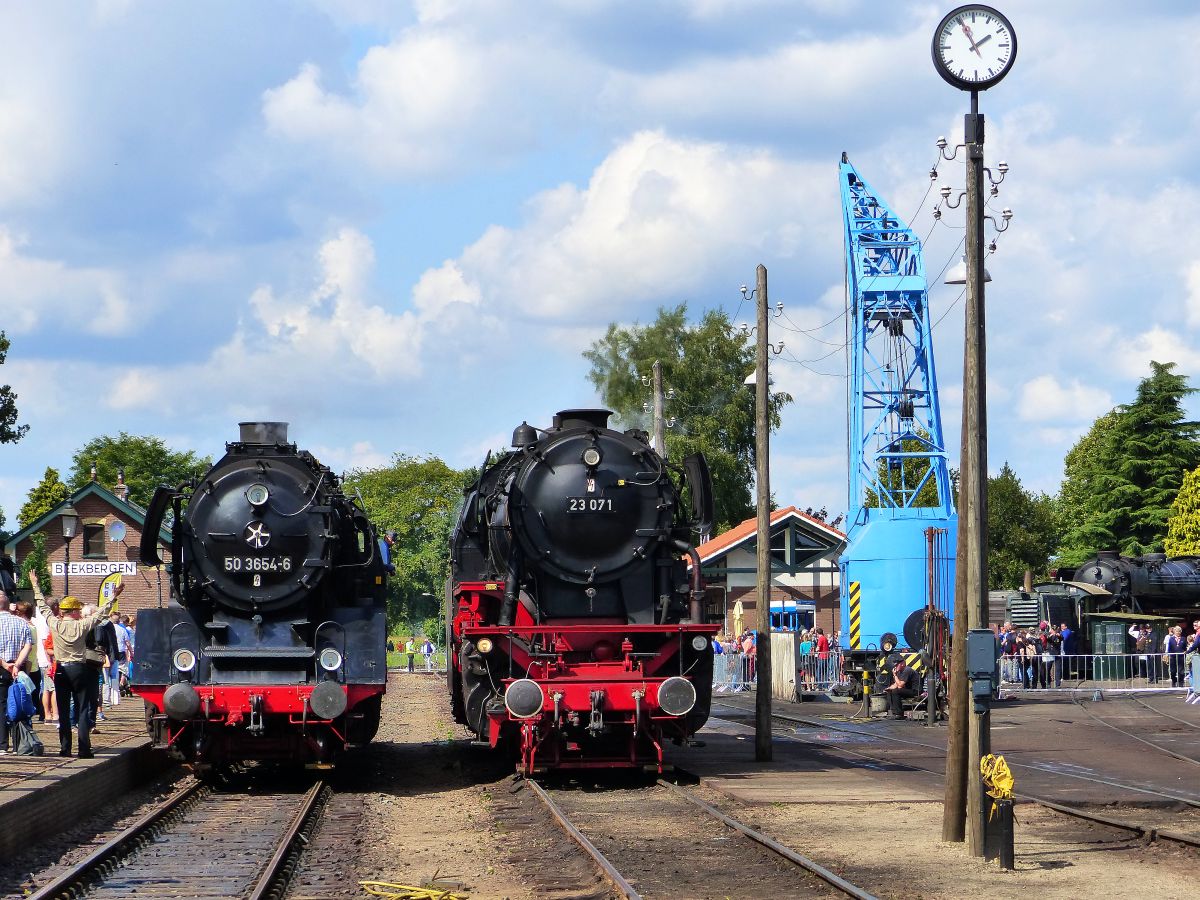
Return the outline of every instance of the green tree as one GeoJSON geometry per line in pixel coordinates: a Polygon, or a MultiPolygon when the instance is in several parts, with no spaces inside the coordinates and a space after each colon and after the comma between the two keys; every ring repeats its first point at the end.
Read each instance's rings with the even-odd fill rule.
{"type": "Polygon", "coordinates": [[[131,502],[146,507],[156,488],[163,484],[175,486],[208,469],[212,463],[211,458],[201,458],[191,451],[172,451],[160,438],[152,436],[134,436],[122,431],[118,436],[98,436],[89,441],[73,455],[68,484],[72,492],[86,486],[91,479],[91,467],[95,463],[98,482],[109,488],[117,483],[118,469],[123,468],[131,502]]]}
{"type": "Polygon", "coordinates": [[[1116,430],[1115,439],[1118,450],[1118,468],[1108,479],[1115,518],[1114,532],[1121,552],[1130,555],[1162,551],[1171,506],[1180,489],[1184,475],[1200,464],[1200,447],[1197,422],[1186,421],[1182,406],[1184,398],[1197,390],[1188,386],[1186,377],[1174,373],[1175,364],[1151,361],[1152,375],[1140,382],[1135,402],[1123,408],[1116,430]]]}
{"type": "Polygon", "coordinates": [[[40,483],[30,490],[26,502],[18,513],[18,523],[22,529],[28,526],[60,504],[70,496],[70,489],[60,480],[59,471],[48,466],[40,483]]]}
{"type": "MultiPolygon", "coordinates": [[[[17,395],[11,391],[11,385],[0,386],[0,443],[14,443],[20,440],[29,430],[29,425],[17,425],[18,411],[16,405],[17,395]]],[[[0,331],[0,366],[4,363],[10,346],[10,342],[4,331],[0,331]]]]}
{"type": "Polygon", "coordinates": [[[1049,560],[1058,543],[1059,531],[1054,498],[1044,494],[1036,494],[1025,490],[1012,468],[1005,462],[999,474],[988,479],[988,518],[989,540],[988,571],[989,589],[1012,589],[1022,584],[1025,569],[1032,570],[1037,577],[1046,574],[1049,560]]]}
{"type": "Polygon", "coordinates": [[[38,532],[31,536],[32,549],[22,562],[20,576],[18,582],[18,588],[33,588],[33,578],[37,579],[38,589],[47,598],[51,596],[52,585],[46,548],[46,538],[44,533],[38,532]]]}
{"type": "MultiPolygon", "coordinates": [[[[606,405],[615,411],[623,424],[650,429],[650,418],[642,406],[653,398],[640,379],[651,372],[655,361],[661,361],[664,387],[675,392],[665,412],[676,419],[676,427],[667,431],[666,446],[668,457],[676,463],[692,452],[704,452],[714,480],[715,532],[719,532],[755,514],[751,490],[755,466],[754,393],[744,382],[756,362],[753,346],[733,329],[724,311],[709,310],[694,326],[688,323],[686,303],[671,309],[659,308],[656,320],[647,326],[610,324],[605,335],[582,355],[592,365],[588,376],[606,405]]],[[[785,392],[771,392],[767,419],[772,431],[779,427],[781,409],[793,399],[785,392]]]]}
{"type": "Polygon", "coordinates": [[[1134,403],[1122,406],[1101,417],[1066,456],[1064,482],[1057,502],[1065,533],[1058,561],[1065,566],[1076,565],[1100,549],[1115,549],[1130,556],[1162,550],[1172,503],[1179,491],[1185,473],[1195,468],[1200,461],[1197,423],[1185,420],[1181,401],[1195,390],[1187,386],[1187,378],[1173,373],[1174,363],[1151,362],[1152,374],[1140,382],[1134,403]]]}
{"type": "Polygon", "coordinates": [[[1168,522],[1168,534],[1164,542],[1164,550],[1169,557],[1200,556],[1200,467],[1185,474],[1181,487],[1171,508],[1171,512],[1168,522]]]}
{"type": "Polygon", "coordinates": [[[345,485],[348,492],[358,491],[369,516],[381,533],[396,531],[396,539],[390,553],[397,574],[389,583],[388,621],[390,633],[399,628],[414,634],[426,618],[441,617],[445,582],[449,574],[449,540],[472,473],[455,470],[436,457],[417,457],[397,453],[389,467],[355,470],[346,475],[345,485]]]}
{"type": "Polygon", "coordinates": [[[1117,467],[1116,429],[1121,414],[1119,409],[1113,409],[1097,419],[1089,430],[1069,451],[1064,460],[1064,478],[1057,499],[1058,516],[1062,526],[1063,536],[1058,555],[1059,565],[1074,567],[1100,550],[1116,547],[1114,531],[1115,523],[1111,508],[1104,499],[1104,485],[1108,476],[1117,467]]]}

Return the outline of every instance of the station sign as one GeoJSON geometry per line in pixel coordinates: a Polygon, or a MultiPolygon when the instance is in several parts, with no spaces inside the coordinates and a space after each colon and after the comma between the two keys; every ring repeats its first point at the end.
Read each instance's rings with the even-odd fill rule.
{"type": "MultiPolygon", "coordinates": [[[[73,577],[84,576],[90,576],[103,577],[114,574],[129,575],[137,575],[137,563],[133,561],[97,561],[70,562],[69,575],[73,577]]],[[[52,576],[61,577],[67,574],[67,568],[64,563],[56,562],[51,567],[52,576]]]]}

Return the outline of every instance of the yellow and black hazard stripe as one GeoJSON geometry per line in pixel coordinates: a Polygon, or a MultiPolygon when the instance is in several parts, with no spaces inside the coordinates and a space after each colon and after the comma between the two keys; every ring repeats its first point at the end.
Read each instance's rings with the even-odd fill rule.
{"type": "MultiPolygon", "coordinates": [[[[926,656],[923,652],[917,651],[908,651],[901,654],[905,662],[905,666],[923,674],[928,669],[928,661],[926,656]]],[[[889,671],[888,661],[890,654],[884,654],[879,657],[877,664],[877,670],[883,674],[889,671]]]]}
{"type": "Polygon", "coordinates": [[[861,582],[854,581],[849,584],[849,649],[856,650],[861,649],[861,582]]]}

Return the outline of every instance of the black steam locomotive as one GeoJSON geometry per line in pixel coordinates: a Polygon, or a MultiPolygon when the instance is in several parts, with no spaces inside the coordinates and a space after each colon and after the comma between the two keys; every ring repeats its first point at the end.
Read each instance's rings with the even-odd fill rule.
{"type": "Polygon", "coordinates": [[[1135,557],[1122,556],[1115,551],[1103,551],[1076,567],[1074,573],[1059,571],[1059,577],[1078,583],[1094,585],[1110,593],[1114,597],[1108,607],[1139,613],[1151,613],[1191,615],[1200,607],[1200,559],[1188,557],[1169,559],[1162,552],[1135,557]]]}
{"type": "Polygon", "coordinates": [[[683,741],[707,720],[711,697],[714,625],[702,623],[699,560],[693,545],[693,531],[708,527],[712,517],[711,482],[703,456],[688,457],[679,468],[670,465],[650,447],[646,432],[610,430],[608,410],[567,410],[555,416],[551,429],[540,431],[524,423],[513,432],[512,451],[484,464],[478,481],[467,491],[466,502],[452,538],[451,578],[448,584],[449,688],[455,717],[493,747],[506,744],[520,753],[519,769],[528,774],[553,768],[653,765],[661,770],[663,738],[683,741]],[[684,557],[693,560],[690,582],[684,557]]]}
{"type": "Polygon", "coordinates": [[[357,503],[343,493],[337,476],[287,439],[287,423],[242,423],[239,441],[227,444],[225,456],[193,484],[157,489],[148,511],[139,555],[145,565],[161,565],[155,540],[165,516],[171,514],[171,604],[139,612],[133,690],[146,701],[148,729],[154,745],[200,767],[247,760],[279,760],[329,765],[341,750],[370,742],[377,731],[386,676],[385,569],[375,530],[357,503]]]}

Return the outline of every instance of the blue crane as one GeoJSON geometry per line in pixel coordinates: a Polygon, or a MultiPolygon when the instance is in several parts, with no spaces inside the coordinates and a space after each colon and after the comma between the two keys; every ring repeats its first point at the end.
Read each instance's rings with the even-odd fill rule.
{"type": "Polygon", "coordinates": [[[951,622],[957,521],[948,468],[935,373],[926,279],[920,240],[863,179],[843,153],[839,172],[845,228],[850,375],[848,382],[849,431],[848,438],[849,486],[846,551],[839,561],[843,593],[841,620],[848,672],[860,675],[876,671],[882,653],[908,648],[912,656],[934,642],[927,633],[930,621],[951,622]]]}

